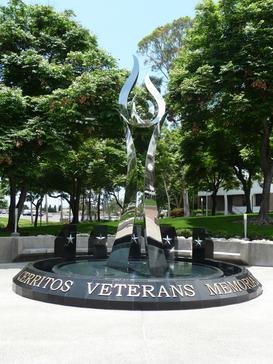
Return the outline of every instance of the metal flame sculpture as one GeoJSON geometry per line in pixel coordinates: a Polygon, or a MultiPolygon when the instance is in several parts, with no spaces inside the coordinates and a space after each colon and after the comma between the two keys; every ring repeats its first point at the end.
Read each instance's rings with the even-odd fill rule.
{"type": "Polygon", "coordinates": [[[127,160],[128,164],[127,175],[127,180],[124,200],[123,211],[118,228],[112,251],[108,260],[108,266],[115,268],[126,270],[130,269],[130,259],[134,259],[133,249],[136,239],[134,227],[136,214],[136,205],[138,188],[137,183],[137,160],[136,151],[130,126],[148,129],[152,132],[146,156],[144,180],[144,193],[143,202],[145,229],[144,238],[148,259],[150,273],[155,276],[164,276],[168,268],[166,257],[164,252],[160,229],[158,221],[158,213],[156,201],[156,196],[154,184],[155,174],[155,158],[157,143],[160,133],[160,129],[166,117],[165,108],[165,103],[161,95],[153,84],[148,75],[146,76],[145,81],[146,88],[156,101],[156,107],[148,100],[149,110],[153,115],[153,120],[143,120],[137,112],[135,98],[131,101],[131,108],[128,107],[128,97],[138,78],[139,72],[139,66],[137,58],[134,56],[134,65],[131,73],[121,90],[119,97],[120,114],[124,123],[127,152],[127,160]],[[157,112],[155,116],[155,109],[157,112]]]}

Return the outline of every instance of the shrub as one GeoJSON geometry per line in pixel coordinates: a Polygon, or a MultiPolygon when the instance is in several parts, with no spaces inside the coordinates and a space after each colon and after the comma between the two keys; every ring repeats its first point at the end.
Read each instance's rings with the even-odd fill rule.
{"type": "Polygon", "coordinates": [[[203,214],[203,213],[202,209],[195,209],[193,212],[194,215],[197,216],[202,216],[203,214]]]}
{"type": "Polygon", "coordinates": [[[170,211],[170,216],[173,217],[180,217],[184,216],[184,212],[183,208],[176,208],[170,211]]]}
{"type": "Polygon", "coordinates": [[[188,229],[177,229],[176,232],[177,232],[177,236],[182,236],[186,238],[191,237],[192,235],[192,230],[188,229]]]}

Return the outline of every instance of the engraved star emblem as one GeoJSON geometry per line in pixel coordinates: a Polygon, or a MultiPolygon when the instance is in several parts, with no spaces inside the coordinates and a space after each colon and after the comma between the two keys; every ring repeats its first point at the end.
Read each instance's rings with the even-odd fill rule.
{"type": "Polygon", "coordinates": [[[196,245],[195,243],[195,245],[201,247],[202,244],[202,240],[198,237],[199,238],[195,240],[196,245]]]}
{"type": "Polygon", "coordinates": [[[100,236],[98,236],[94,237],[98,240],[102,240],[106,238],[104,235],[103,237],[101,233],[100,236]]]}
{"type": "Polygon", "coordinates": [[[137,237],[134,233],[132,236],[132,240],[136,245],[138,242],[138,238],[139,240],[138,235],[137,237]]]}
{"type": "Polygon", "coordinates": [[[67,246],[71,244],[73,244],[74,237],[73,237],[71,233],[66,239],[67,239],[67,243],[66,241],[65,246],[67,246]]]}
{"type": "Polygon", "coordinates": [[[164,240],[166,244],[171,245],[172,238],[167,235],[166,236],[166,237],[162,239],[164,240]]]}

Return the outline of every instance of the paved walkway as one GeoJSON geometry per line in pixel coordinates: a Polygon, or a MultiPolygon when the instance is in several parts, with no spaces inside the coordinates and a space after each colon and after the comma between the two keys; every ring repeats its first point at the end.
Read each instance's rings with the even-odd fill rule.
{"type": "Polygon", "coordinates": [[[136,364],[155,364],[200,363],[204,364],[223,363],[254,364],[273,363],[273,268],[254,267],[250,269],[256,278],[263,284],[264,292],[260,297],[248,302],[229,306],[205,309],[178,311],[159,311],[151,312],[119,311],[78,308],[49,304],[27,299],[15,294],[12,290],[12,278],[24,264],[0,264],[0,364],[7,364],[104,364],[136,364]]]}

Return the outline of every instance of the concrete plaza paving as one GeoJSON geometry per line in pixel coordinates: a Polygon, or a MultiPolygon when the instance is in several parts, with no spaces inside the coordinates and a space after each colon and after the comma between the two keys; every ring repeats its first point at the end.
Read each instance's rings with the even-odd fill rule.
{"type": "Polygon", "coordinates": [[[179,311],[157,311],[153,312],[105,310],[70,307],[44,303],[27,299],[15,294],[12,290],[12,278],[24,264],[15,263],[11,264],[0,264],[0,364],[7,364],[84,364],[147,363],[151,364],[188,363],[227,363],[254,364],[273,363],[273,268],[251,267],[250,270],[263,285],[264,293],[259,297],[245,303],[215,308],[179,311]]]}

